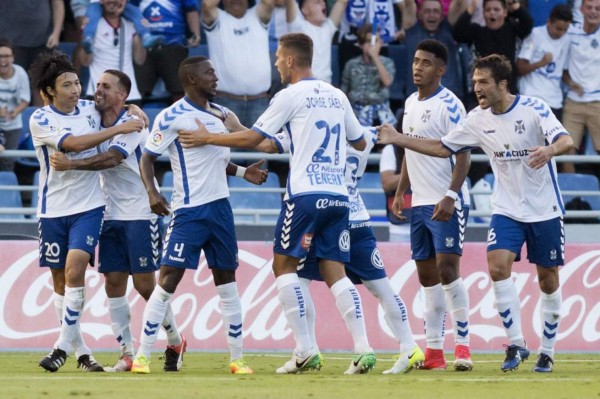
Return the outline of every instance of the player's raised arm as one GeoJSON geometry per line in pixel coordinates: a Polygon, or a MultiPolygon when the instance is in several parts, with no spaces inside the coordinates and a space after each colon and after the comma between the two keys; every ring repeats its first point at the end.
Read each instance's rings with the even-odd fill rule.
{"type": "Polygon", "coordinates": [[[377,128],[379,133],[378,138],[378,143],[383,144],[392,144],[427,155],[443,158],[447,158],[451,156],[451,152],[447,148],[443,146],[441,140],[431,139],[412,138],[397,132],[393,126],[389,124],[384,124],[377,128]]]}
{"type": "Polygon", "coordinates": [[[184,148],[188,148],[205,145],[212,145],[237,148],[246,148],[251,149],[256,147],[264,138],[262,135],[252,129],[236,132],[229,134],[211,134],[197,118],[196,121],[197,129],[191,130],[184,130],[178,132],[180,142],[184,148]]]}
{"type": "Polygon", "coordinates": [[[155,177],[154,164],[157,156],[144,151],[140,160],[140,175],[147,191],[152,212],[158,215],[163,216],[169,215],[170,211],[169,204],[165,198],[158,190],[154,183],[155,181],[155,177]]]}

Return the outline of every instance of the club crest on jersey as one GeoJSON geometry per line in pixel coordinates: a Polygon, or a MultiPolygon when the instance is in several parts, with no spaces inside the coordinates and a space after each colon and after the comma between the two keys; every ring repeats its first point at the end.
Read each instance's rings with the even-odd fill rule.
{"type": "Polygon", "coordinates": [[[598,48],[598,41],[595,39],[593,39],[591,43],[591,47],[595,49],[598,48]]]}
{"type": "Polygon", "coordinates": [[[96,122],[94,118],[90,115],[88,115],[87,118],[88,123],[91,129],[96,129],[96,122]]]}
{"type": "Polygon", "coordinates": [[[158,145],[163,141],[163,137],[162,133],[157,131],[153,133],[151,139],[153,144],[158,145]]]}
{"type": "Polygon", "coordinates": [[[427,122],[428,122],[431,116],[431,110],[427,110],[422,114],[421,118],[422,122],[426,123],[427,122]]]}
{"type": "Polygon", "coordinates": [[[313,234],[305,234],[302,236],[301,245],[304,250],[308,250],[311,246],[313,237],[313,234]]]}
{"type": "Polygon", "coordinates": [[[371,261],[373,266],[379,269],[383,269],[384,267],[382,258],[378,248],[375,248],[372,253],[371,256],[371,261]]]}
{"type": "Polygon", "coordinates": [[[525,125],[523,121],[524,120],[519,120],[515,122],[515,131],[517,134],[521,134],[525,133],[525,125]]]}
{"type": "Polygon", "coordinates": [[[452,237],[446,237],[445,240],[445,246],[448,248],[452,248],[454,245],[454,238],[452,237]]]}
{"type": "Polygon", "coordinates": [[[94,244],[94,237],[89,235],[86,238],[86,244],[89,246],[93,246],[94,244]]]}
{"type": "Polygon", "coordinates": [[[340,235],[339,238],[338,243],[340,250],[344,252],[348,252],[350,249],[350,235],[348,230],[344,230],[340,235]]]}
{"type": "Polygon", "coordinates": [[[146,268],[148,265],[148,258],[144,256],[143,256],[139,258],[139,266],[143,268],[146,268]]]}

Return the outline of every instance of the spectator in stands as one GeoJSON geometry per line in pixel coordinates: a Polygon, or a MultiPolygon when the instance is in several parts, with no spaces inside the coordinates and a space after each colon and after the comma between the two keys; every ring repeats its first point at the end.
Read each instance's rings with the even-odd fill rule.
{"type": "MultiPolygon", "coordinates": [[[[10,41],[13,46],[14,62],[28,71],[33,61],[39,53],[58,46],[65,15],[64,0],[2,0],[2,12],[0,12],[0,36],[10,41]]],[[[32,98],[34,105],[43,105],[42,101],[37,90],[33,90],[32,98]]]]}
{"type": "Polygon", "coordinates": [[[563,94],[560,85],[562,75],[565,68],[570,40],[566,34],[574,15],[569,6],[564,4],[559,4],[553,8],[547,21],[546,25],[534,28],[531,34],[524,40],[516,62],[519,78],[519,90],[521,94],[536,97],[545,100],[559,121],[562,120],[563,94]]]}
{"type": "MultiPolygon", "coordinates": [[[[105,70],[119,70],[134,78],[134,60],[137,65],[142,65],[146,59],[147,53],[143,46],[139,36],[135,31],[134,24],[123,17],[127,0],[101,0],[102,18],[98,21],[91,51],[79,52],[82,66],[89,66],[90,74],[86,92],[87,96],[93,97],[99,80],[105,70]]],[[[132,85],[129,93],[128,102],[135,101],[141,104],[141,96],[136,83],[132,78],[132,85]]]]}
{"type": "Polygon", "coordinates": [[[337,0],[332,9],[330,17],[328,19],[326,4],[324,0],[299,0],[298,4],[296,0],[286,0],[287,21],[289,25],[289,32],[299,32],[307,34],[314,41],[312,70],[315,78],[331,83],[332,79],[331,58],[331,47],[333,38],[340,25],[348,0],[337,0]]]}
{"type": "Polygon", "coordinates": [[[174,102],[183,97],[184,92],[178,76],[178,68],[180,64],[188,55],[188,47],[197,47],[200,42],[200,24],[199,9],[196,0],[163,0],[159,2],[151,0],[131,0],[132,5],[138,5],[143,15],[149,22],[150,32],[155,35],[160,35],[164,37],[161,43],[149,50],[147,58],[143,65],[139,66],[134,65],[137,84],[144,100],[148,99],[151,95],[155,85],[160,77],[164,81],[165,87],[170,96],[170,101],[174,102]]]}
{"type": "MultiPolygon", "coordinates": [[[[567,66],[562,77],[569,89],[564,105],[563,124],[572,137],[576,148],[580,147],[586,127],[592,139],[595,150],[600,153],[600,75],[597,70],[600,63],[600,0],[582,0],[581,11],[583,15],[583,26],[572,24],[568,32],[570,43],[567,66]]],[[[563,164],[563,172],[575,172],[574,164],[563,164]]],[[[572,150],[570,154],[575,154],[577,150],[572,150]]]]}
{"type": "MultiPolygon", "coordinates": [[[[403,38],[404,32],[397,27],[393,8],[395,4],[400,12],[403,13],[403,0],[348,0],[345,13],[341,23],[339,35],[339,67],[342,72],[347,62],[351,59],[361,54],[361,50],[358,45],[357,31],[366,23],[376,24],[382,40],[386,45],[391,42],[395,42],[403,38]]],[[[384,45],[382,54],[387,55],[387,49],[384,45]]]]}
{"type": "Polygon", "coordinates": [[[475,12],[480,0],[460,0],[464,1],[470,1],[466,10],[455,23],[453,30],[453,36],[459,42],[474,44],[477,56],[482,57],[492,54],[498,54],[506,56],[511,62],[513,73],[509,89],[511,93],[516,93],[516,73],[515,60],[517,39],[523,39],[530,34],[533,27],[533,21],[527,10],[520,6],[519,0],[510,0],[508,6],[505,0],[483,0],[483,10],[485,21],[485,26],[481,26],[472,22],[471,17],[475,12]]]}
{"type": "MultiPolygon", "coordinates": [[[[442,42],[448,49],[449,55],[445,74],[442,79],[442,84],[450,90],[462,100],[465,96],[464,77],[465,71],[462,71],[459,56],[459,47],[452,35],[452,27],[466,6],[465,2],[461,0],[453,0],[450,4],[448,18],[443,16],[442,0],[421,0],[418,12],[415,0],[404,0],[403,28],[405,32],[405,41],[407,49],[407,59],[412,60],[416,51],[417,44],[426,39],[435,39],[442,42]]],[[[405,98],[417,90],[413,82],[412,69],[407,67],[406,74],[402,78],[406,81],[405,98]]]]}
{"type": "Polygon", "coordinates": [[[385,123],[396,124],[396,118],[390,108],[389,101],[390,94],[389,89],[393,81],[395,73],[395,64],[391,59],[380,55],[382,41],[379,33],[373,36],[372,25],[367,23],[362,26],[357,32],[359,44],[363,54],[348,61],[342,73],[341,89],[347,94],[359,121],[364,126],[372,126],[376,123],[380,124],[385,123]]]}
{"type": "MultiPolygon", "coordinates": [[[[7,39],[0,39],[0,137],[0,142],[1,152],[5,149],[13,150],[17,148],[22,127],[22,119],[20,113],[29,105],[30,99],[30,83],[26,72],[21,66],[14,64],[14,57],[12,45],[7,39]]],[[[14,165],[14,159],[10,158],[0,158],[0,171],[13,171],[14,165]]]]}
{"type": "Polygon", "coordinates": [[[284,34],[289,33],[288,26],[287,17],[286,0],[274,0],[274,7],[271,19],[268,27],[269,37],[269,49],[270,53],[275,53],[278,45],[279,38],[284,34]]]}
{"type": "Polygon", "coordinates": [[[223,0],[224,11],[218,8],[219,0],[204,0],[202,4],[202,21],[206,34],[210,55],[214,63],[219,81],[219,90],[214,101],[236,112],[243,126],[251,126],[268,106],[269,102],[269,90],[271,83],[271,70],[269,48],[268,26],[274,7],[274,0],[260,0],[253,8],[248,8],[248,0],[223,0]]]}

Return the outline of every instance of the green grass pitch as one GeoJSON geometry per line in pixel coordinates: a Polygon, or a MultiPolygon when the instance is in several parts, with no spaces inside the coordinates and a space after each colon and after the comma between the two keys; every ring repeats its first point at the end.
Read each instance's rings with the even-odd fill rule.
{"type": "MultiPolygon", "coordinates": [[[[171,399],[201,398],[266,399],[328,398],[401,399],[424,398],[486,398],[545,398],[600,398],[600,354],[559,354],[556,358],[554,373],[543,374],[530,372],[536,358],[534,354],[514,372],[504,373],[498,369],[505,354],[474,355],[475,367],[472,372],[438,371],[416,371],[401,375],[381,375],[382,371],[392,366],[392,354],[379,354],[376,368],[367,375],[342,375],[352,358],[349,354],[325,353],[325,365],[320,372],[310,372],[300,375],[275,375],[273,371],[288,359],[289,355],[281,353],[273,354],[249,353],[244,357],[255,371],[255,375],[237,376],[228,373],[228,354],[191,352],[185,355],[183,369],[177,373],[164,373],[159,353],[153,354],[150,375],[138,375],[127,373],[87,373],[77,369],[75,357],[69,357],[66,364],[57,373],[47,373],[37,365],[45,352],[0,352],[0,399],[67,398],[132,399],[166,398],[171,399]]],[[[112,365],[118,357],[116,352],[98,352],[93,355],[103,365],[112,365]]]]}

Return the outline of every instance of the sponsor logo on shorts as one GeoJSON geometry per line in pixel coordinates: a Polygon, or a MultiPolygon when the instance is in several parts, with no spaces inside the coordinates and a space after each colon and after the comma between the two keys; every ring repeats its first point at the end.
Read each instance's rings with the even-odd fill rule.
{"type": "Polygon", "coordinates": [[[143,256],[139,258],[139,266],[143,268],[146,268],[148,265],[148,258],[144,256],[143,256]]]}
{"type": "Polygon", "coordinates": [[[348,252],[350,249],[350,235],[348,230],[344,230],[340,235],[338,242],[340,250],[344,252],[348,252]]]}
{"type": "Polygon", "coordinates": [[[557,250],[554,249],[550,251],[550,259],[552,260],[556,260],[557,258],[557,250]]]}
{"type": "Polygon", "coordinates": [[[452,248],[454,245],[454,238],[452,237],[446,237],[445,240],[445,246],[448,248],[452,248]]]}
{"type": "Polygon", "coordinates": [[[375,248],[372,253],[371,256],[371,261],[373,266],[379,269],[383,269],[384,267],[382,258],[378,248],[375,248]]]}
{"type": "Polygon", "coordinates": [[[333,200],[325,198],[321,198],[323,199],[318,199],[316,202],[316,208],[319,209],[324,209],[328,207],[349,207],[349,202],[347,201],[333,200]]]}
{"type": "Polygon", "coordinates": [[[308,250],[312,244],[313,234],[307,233],[302,236],[301,245],[304,250],[308,250]]]}

